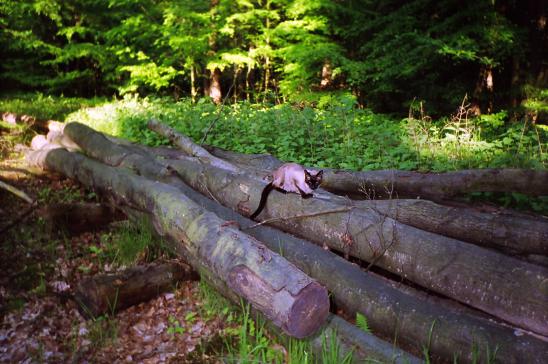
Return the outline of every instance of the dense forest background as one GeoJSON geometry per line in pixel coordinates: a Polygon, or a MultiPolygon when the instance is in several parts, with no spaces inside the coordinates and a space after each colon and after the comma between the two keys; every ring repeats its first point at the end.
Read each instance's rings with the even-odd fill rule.
{"type": "Polygon", "coordinates": [[[106,96],[136,93],[143,95],[171,95],[175,98],[209,96],[218,104],[226,95],[235,100],[275,103],[287,102],[318,104],[327,97],[346,99],[379,112],[407,113],[410,104],[419,102],[431,115],[446,115],[455,111],[466,95],[474,113],[492,113],[502,109],[511,110],[518,116],[530,114],[533,120],[542,119],[546,112],[548,69],[546,53],[548,47],[547,4],[544,0],[411,1],[254,0],[1,0],[0,5],[0,44],[3,53],[0,71],[3,92],[38,91],[68,96],[106,96]]]}

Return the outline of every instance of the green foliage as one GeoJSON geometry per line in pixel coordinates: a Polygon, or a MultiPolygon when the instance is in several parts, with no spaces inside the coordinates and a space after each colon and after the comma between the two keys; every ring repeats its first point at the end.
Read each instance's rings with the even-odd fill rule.
{"type": "Polygon", "coordinates": [[[221,86],[225,94],[229,88],[233,98],[254,101],[290,101],[308,104],[317,102],[325,93],[352,92],[361,104],[372,108],[400,112],[415,98],[427,101],[431,112],[449,112],[466,93],[483,105],[507,105],[512,97],[525,98],[524,110],[542,110],[544,99],[531,95],[530,89],[544,90],[545,85],[537,81],[542,73],[542,53],[538,51],[538,40],[545,36],[535,25],[534,14],[521,14],[518,2],[477,1],[473,2],[418,0],[408,1],[392,0],[377,2],[362,0],[341,3],[333,0],[222,0],[214,2],[207,0],[112,0],[108,1],[82,0],[5,0],[0,5],[0,42],[4,51],[0,78],[12,89],[40,90],[71,95],[153,94],[194,95],[200,87],[207,96],[208,86],[203,84],[216,69],[221,72],[221,86]],[[486,88],[487,73],[495,79],[493,92],[486,88]]]}
{"type": "Polygon", "coordinates": [[[20,116],[26,115],[34,117],[37,120],[56,120],[63,121],[68,114],[83,108],[96,106],[104,102],[104,99],[94,98],[91,99],[81,98],[55,97],[50,95],[47,96],[41,93],[34,94],[26,94],[10,95],[10,97],[5,97],[0,98],[0,113],[10,112],[20,116]]]}
{"type": "Polygon", "coordinates": [[[362,314],[358,312],[356,314],[356,326],[366,333],[371,333],[366,317],[362,314]]]}
{"type": "Polygon", "coordinates": [[[106,248],[98,250],[95,254],[99,259],[105,259],[118,265],[132,265],[139,261],[151,261],[163,255],[170,253],[162,241],[158,241],[153,235],[152,229],[145,221],[134,223],[130,223],[126,221],[118,224],[115,228],[101,236],[101,244],[106,248]]]}
{"type": "Polygon", "coordinates": [[[342,355],[340,347],[336,338],[336,334],[334,331],[331,335],[323,334],[322,337],[322,363],[333,363],[349,364],[353,362],[353,355],[352,351],[348,351],[345,355],[342,355]]]}
{"type": "Polygon", "coordinates": [[[545,168],[547,162],[548,132],[540,126],[516,123],[506,126],[506,112],[475,118],[453,117],[435,121],[410,117],[400,121],[390,117],[354,107],[352,99],[342,95],[338,97],[326,97],[320,100],[321,109],[306,107],[299,109],[287,104],[270,107],[242,102],[218,109],[210,103],[201,101],[194,105],[186,99],[176,103],[163,99],[146,99],[129,98],[72,114],[66,119],[83,122],[99,130],[152,145],[162,145],[168,142],[146,128],[146,123],[151,117],[155,117],[199,142],[211,123],[215,125],[206,137],[205,143],[244,153],[270,153],[281,159],[319,167],[328,167],[358,170],[390,169],[447,171],[465,168],[518,167],[545,168]]]}

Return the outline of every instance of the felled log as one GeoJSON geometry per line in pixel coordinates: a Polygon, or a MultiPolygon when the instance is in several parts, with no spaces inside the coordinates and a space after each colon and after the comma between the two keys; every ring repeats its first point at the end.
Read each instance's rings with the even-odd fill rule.
{"type": "MultiPolygon", "coordinates": [[[[544,287],[548,277],[548,269],[524,262],[493,251],[408,226],[373,211],[347,206],[347,199],[327,194],[305,200],[294,194],[284,194],[273,191],[268,201],[267,207],[260,216],[264,219],[272,219],[272,225],[349,255],[369,262],[412,281],[426,288],[486,312],[520,327],[548,336],[548,307],[545,303],[548,295],[544,287]]],[[[188,160],[163,161],[193,188],[227,206],[247,215],[257,207],[263,185],[255,179],[242,174],[237,175],[203,163],[198,164],[188,160]]],[[[107,141],[98,148],[88,142],[93,138],[105,138],[84,126],[74,123],[66,126],[64,132],[83,149],[100,159],[101,153],[107,160],[134,158],[125,151],[107,150],[107,141]]]]}
{"type": "Polygon", "coordinates": [[[39,209],[36,214],[45,220],[51,229],[58,229],[67,231],[73,234],[100,229],[111,222],[120,220],[124,218],[123,214],[111,207],[97,203],[61,203],[57,204],[51,204],[39,209]]]}
{"type": "MultiPolygon", "coordinates": [[[[330,197],[324,198],[302,199],[294,194],[283,194],[273,190],[263,213],[259,216],[264,220],[270,220],[271,225],[379,266],[429,289],[492,314],[515,325],[543,334],[548,334],[548,308],[545,304],[548,294],[545,290],[539,290],[548,279],[548,270],[490,250],[408,226],[374,212],[348,206],[346,211],[341,209],[345,202],[330,197]]],[[[192,187],[245,215],[249,214],[258,204],[263,185],[245,175],[235,175],[214,167],[179,160],[170,162],[171,167],[192,187]]]]}
{"type": "Polygon", "coordinates": [[[152,118],[148,123],[148,127],[164,136],[190,156],[197,157],[198,159],[221,168],[235,172],[239,172],[239,169],[232,164],[226,161],[211,155],[207,150],[191,141],[188,137],[176,132],[171,128],[152,118]]]}
{"type": "MultiPolygon", "coordinates": [[[[510,169],[478,169],[439,173],[425,173],[409,171],[391,170],[369,171],[353,171],[333,169],[324,169],[322,188],[334,193],[359,198],[420,198],[438,201],[462,194],[473,192],[516,192],[535,196],[548,195],[548,171],[544,170],[510,169]]],[[[242,159],[242,154],[223,150],[219,148],[208,148],[210,153],[231,162],[244,162],[257,168],[269,169],[276,166],[276,158],[266,155],[257,155],[252,158],[242,159]]]]}
{"type": "Polygon", "coordinates": [[[185,263],[173,262],[151,263],[147,265],[133,267],[117,273],[96,275],[82,280],[77,286],[74,297],[81,313],[87,317],[94,318],[104,314],[112,314],[131,306],[151,299],[166,291],[174,288],[178,282],[198,279],[198,275],[185,263]]]}
{"type": "Polygon", "coordinates": [[[176,242],[174,249],[195,267],[199,266],[209,272],[209,276],[226,284],[235,292],[285,331],[288,335],[301,338],[312,334],[324,323],[329,311],[329,303],[326,289],[303,273],[279,255],[269,250],[261,243],[236,229],[212,213],[205,211],[175,188],[161,183],[153,182],[124,170],[107,166],[77,153],[72,153],[62,149],[51,149],[27,154],[27,160],[31,163],[61,173],[101,192],[115,197],[120,203],[145,211],[150,214],[158,231],[176,242]]]}
{"type": "Polygon", "coordinates": [[[531,217],[505,212],[487,213],[478,211],[472,208],[454,207],[443,206],[427,200],[397,199],[399,200],[365,200],[352,202],[359,208],[372,209],[380,214],[385,215],[405,224],[424,230],[483,246],[503,250],[522,255],[533,254],[548,255],[548,219],[541,217],[531,217]]]}

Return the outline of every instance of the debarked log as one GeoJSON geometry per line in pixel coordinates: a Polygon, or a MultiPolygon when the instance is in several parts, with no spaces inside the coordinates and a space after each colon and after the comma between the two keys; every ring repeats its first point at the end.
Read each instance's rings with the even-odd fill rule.
{"type": "Polygon", "coordinates": [[[278,254],[271,251],[258,241],[234,228],[230,224],[200,207],[175,188],[161,183],[151,181],[122,169],[110,167],[88,158],[78,153],[71,153],[61,148],[28,153],[27,160],[32,164],[44,167],[76,180],[107,195],[115,196],[119,202],[140,210],[150,213],[158,231],[178,243],[174,247],[192,266],[198,262],[211,272],[211,276],[224,282],[233,290],[285,331],[288,335],[296,337],[305,337],[313,333],[324,323],[329,311],[329,303],[326,289],[305,274],[278,254]]]}
{"type": "MultiPolygon", "coordinates": [[[[273,191],[260,218],[272,220],[272,225],[333,249],[375,264],[414,282],[421,286],[486,312],[519,327],[544,335],[548,335],[548,307],[545,303],[548,298],[548,269],[524,262],[490,250],[405,225],[371,210],[364,210],[351,205],[346,199],[328,194],[311,199],[302,199],[294,194],[284,194],[273,191]],[[341,206],[347,210],[341,212],[341,206]]],[[[247,215],[256,208],[264,184],[243,174],[237,174],[203,163],[196,163],[188,160],[163,161],[193,188],[227,206],[247,215]]],[[[88,153],[106,158],[105,163],[110,158],[126,161],[135,156],[119,146],[121,152],[111,153],[113,149],[107,151],[109,141],[101,134],[81,125],[69,123],[63,131],[88,153]],[[94,132],[97,139],[105,141],[100,145],[88,143],[94,132]]]]}
{"type": "Polygon", "coordinates": [[[128,268],[120,272],[98,275],[84,279],[78,284],[74,297],[82,314],[91,318],[95,318],[106,313],[110,314],[155,297],[161,293],[174,288],[178,282],[198,279],[198,275],[186,264],[174,261],[155,263],[128,268]]]}

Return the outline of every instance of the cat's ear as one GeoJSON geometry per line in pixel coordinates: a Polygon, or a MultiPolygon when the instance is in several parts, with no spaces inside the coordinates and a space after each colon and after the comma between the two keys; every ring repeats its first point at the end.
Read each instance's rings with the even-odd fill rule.
{"type": "Polygon", "coordinates": [[[323,178],[323,170],[320,170],[318,173],[317,171],[316,178],[323,178]]]}

